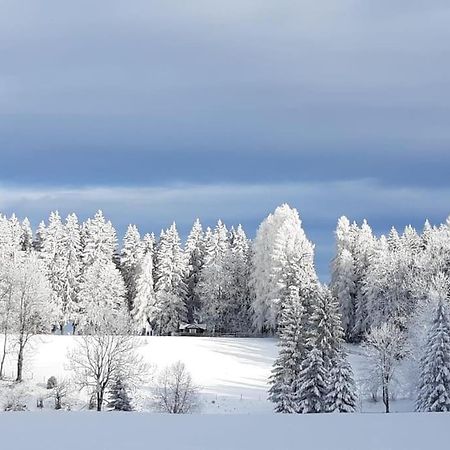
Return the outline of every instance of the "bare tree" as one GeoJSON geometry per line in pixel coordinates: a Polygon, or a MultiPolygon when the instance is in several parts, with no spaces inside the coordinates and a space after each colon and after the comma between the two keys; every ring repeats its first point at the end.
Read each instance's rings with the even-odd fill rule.
{"type": "Polygon", "coordinates": [[[15,303],[15,322],[17,345],[17,374],[16,381],[22,381],[23,375],[23,366],[25,350],[31,339],[36,334],[50,330],[50,325],[54,322],[55,312],[51,299],[51,290],[43,270],[41,263],[36,254],[30,254],[23,258],[16,268],[14,301],[15,303]]]}
{"type": "Polygon", "coordinates": [[[65,400],[69,393],[70,387],[70,383],[66,380],[61,380],[63,381],[58,382],[53,386],[52,390],[52,394],[54,401],[54,406],[55,410],[60,410],[64,406],[65,400]]]}
{"type": "Polygon", "coordinates": [[[135,352],[140,343],[135,337],[125,334],[97,335],[79,337],[79,345],[68,355],[71,367],[75,373],[75,381],[81,389],[85,389],[94,397],[96,410],[101,412],[106,392],[110,389],[117,378],[121,379],[129,386],[133,386],[137,383],[144,380],[149,368],[143,363],[142,358],[135,352]]]}
{"type": "Polygon", "coordinates": [[[3,336],[3,342],[2,355],[0,361],[0,379],[3,379],[5,360],[8,352],[9,336],[13,327],[14,311],[14,305],[13,298],[15,282],[14,281],[14,274],[12,262],[8,259],[2,258],[0,265],[0,324],[3,336]]]}
{"type": "Polygon", "coordinates": [[[160,411],[175,414],[181,414],[190,412],[198,407],[198,387],[193,383],[192,378],[184,363],[179,361],[163,370],[158,379],[158,385],[156,389],[156,406],[160,411]]]}
{"type": "Polygon", "coordinates": [[[398,327],[391,323],[385,323],[379,327],[373,328],[367,336],[366,343],[366,348],[370,366],[370,374],[371,378],[376,385],[382,387],[382,396],[386,414],[390,412],[390,388],[397,369],[402,359],[407,356],[408,352],[406,346],[406,342],[405,335],[400,331],[398,327]]]}

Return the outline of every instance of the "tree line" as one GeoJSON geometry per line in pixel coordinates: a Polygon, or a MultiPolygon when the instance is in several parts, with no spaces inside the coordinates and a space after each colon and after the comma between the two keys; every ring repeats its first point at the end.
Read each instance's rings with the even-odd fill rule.
{"type": "MultiPolygon", "coordinates": [[[[175,222],[156,238],[154,234],[141,235],[136,226],[130,224],[119,249],[115,228],[100,210],[82,224],[73,213],[64,220],[55,212],[33,232],[27,219],[21,222],[15,217],[0,216],[0,310],[4,345],[0,367],[2,373],[9,339],[13,337],[17,356],[17,378],[21,380],[24,350],[33,334],[58,330],[70,323],[76,334],[93,335],[117,334],[118,330],[137,335],[146,334],[167,335],[177,331],[181,323],[204,323],[210,333],[240,333],[279,334],[280,351],[271,380],[270,396],[279,412],[351,411],[355,405],[354,381],[343,344],[365,342],[381,360],[393,362],[389,366],[376,368],[383,382],[383,400],[389,401],[389,375],[398,360],[406,356],[406,343],[415,339],[416,348],[442,348],[435,341],[446,343],[445,327],[448,322],[448,306],[450,259],[450,222],[432,227],[427,221],[421,234],[409,226],[400,234],[394,229],[386,236],[376,237],[367,222],[358,225],[343,217],[339,219],[336,231],[336,255],[332,262],[332,278],[329,286],[319,282],[314,265],[314,246],[305,235],[298,211],[285,204],[279,207],[262,222],[253,241],[248,239],[242,225],[229,229],[220,219],[213,229],[203,227],[197,219],[183,246],[175,222]],[[398,348],[389,348],[395,341],[398,348]]],[[[441,365],[423,358],[421,372],[445,371],[448,355],[440,355],[441,365]]]]}

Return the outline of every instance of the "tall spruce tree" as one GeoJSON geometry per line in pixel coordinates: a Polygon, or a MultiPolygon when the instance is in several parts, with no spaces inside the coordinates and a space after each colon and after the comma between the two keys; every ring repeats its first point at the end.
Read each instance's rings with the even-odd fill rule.
{"type": "MultiPolygon", "coordinates": [[[[445,283],[441,283],[441,287],[440,292],[436,292],[437,304],[434,317],[428,335],[426,344],[424,350],[424,355],[421,361],[421,370],[419,392],[416,406],[418,411],[442,412],[446,411],[450,411],[450,324],[448,314],[448,281],[445,279],[445,283]]],[[[443,279],[447,278],[442,274],[439,278],[443,279]]]]}
{"type": "Polygon", "coordinates": [[[187,310],[185,302],[187,289],[185,283],[187,267],[186,261],[180,245],[180,239],[174,222],[171,227],[162,233],[157,249],[155,273],[155,285],[156,301],[155,307],[156,317],[152,317],[152,325],[157,334],[169,334],[178,330],[179,325],[187,320],[187,310]]]}
{"type": "Polygon", "coordinates": [[[200,317],[201,301],[197,287],[199,282],[201,269],[202,269],[204,261],[204,235],[202,226],[199,219],[196,219],[187,239],[185,247],[185,254],[188,267],[186,275],[186,287],[187,291],[186,295],[187,319],[189,323],[194,323],[199,321],[200,317]]]}
{"type": "Polygon", "coordinates": [[[153,255],[149,252],[142,258],[139,268],[136,286],[136,295],[133,304],[133,308],[131,312],[131,317],[133,322],[133,326],[136,332],[140,334],[146,334],[149,330],[149,325],[153,318],[158,317],[158,310],[155,311],[156,300],[155,296],[153,278],[153,255]]]}
{"type": "Polygon", "coordinates": [[[330,373],[330,384],[326,400],[328,410],[331,412],[350,413],[355,411],[357,399],[356,391],[356,387],[353,376],[352,368],[348,362],[346,353],[342,348],[338,354],[330,373]]]}
{"type": "Polygon", "coordinates": [[[137,227],[134,225],[129,225],[123,240],[123,245],[120,254],[120,268],[126,286],[128,307],[130,311],[133,309],[133,305],[136,294],[137,271],[141,260],[143,256],[143,248],[140,234],[137,227]]]}
{"type": "Polygon", "coordinates": [[[279,354],[274,363],[270,380],[269,398],[275,405],[275,411],[279,413],[295,413],[299,412],[298,396],[300,369],[302,363],[308,351],[307,340],[307,329],[305,325],[307,321],[305,311],[300,299],[298,287],[292,286],[289,290],[289,295],[286,299],[283,309],[280,322],[279,354]]]}

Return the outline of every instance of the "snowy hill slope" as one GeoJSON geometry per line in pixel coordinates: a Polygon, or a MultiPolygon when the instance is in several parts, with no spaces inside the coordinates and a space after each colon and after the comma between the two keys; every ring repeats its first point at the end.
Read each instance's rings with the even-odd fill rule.
{"type": "MultiPolygon", "coordinates": [[[[153,366],[153,373],[178,360],[183,361],[191,373],[195,382],[201,389],[201,413],[272,413],[272,405],[267,400],[268,379],[273,361],[277,354],[276,339],[266,338],[221,338],[199,337],[147,337],[139,339],[142,344],[139,351],[147,362],[153,366]]],[[[48,378],[53,375],[59,379],[70,378],[71,374],[68,368],[67,352],[76,344],[77,337],[45,335],[34,338],[32,347],[26,355],[25,370],[26,387],[31,394],[29,401],[32,409],[36,401],[33,389],[38,385],[44,386],[48,378]]],[[[359,410],[365,412],[383,411],[381,402],[375,403],[368,400],[365,391],[364,355],[359,347],[349,347],[350,359],[361,394],[362,400],[359,404],[359,410]]],[[[401,379],[397,387],[398,395],[392,406],[392,411],[409,411],[413,409],[412,401],[408,399],[409,393],[405,380],[401,379]]],[[[138,410],[146,411],[152,409],[149,400],[149,386],[143,386],[133,396],[138,410]]],[[[87,401],[86,395],[76,392],[77,400],[74,409],[83,408],[87,401]]],[[[14,367],[12,359],[8,359],[7,376],[14,377],[14,367]]]]}

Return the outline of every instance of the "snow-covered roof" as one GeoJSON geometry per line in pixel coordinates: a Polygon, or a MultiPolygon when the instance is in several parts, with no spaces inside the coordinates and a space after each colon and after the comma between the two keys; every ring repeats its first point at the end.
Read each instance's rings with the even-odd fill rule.
{"type": "Polygon", "coordinates": [[[202,324],[180,324],[179,329],[182,330],[193,329],[197,329],[206,330],[206,325],[202,324]]]}

